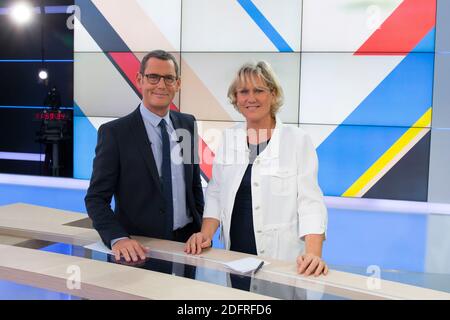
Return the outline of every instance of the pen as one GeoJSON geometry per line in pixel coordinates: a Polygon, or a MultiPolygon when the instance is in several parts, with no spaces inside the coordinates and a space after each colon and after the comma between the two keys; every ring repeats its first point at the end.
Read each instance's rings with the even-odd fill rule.
{"type": "Polygon", "coordinates": [[[255,274],[261,269],[264,264],[264,261],[261,261],[261,262],[255,270],[253,274],[255,274]]]}

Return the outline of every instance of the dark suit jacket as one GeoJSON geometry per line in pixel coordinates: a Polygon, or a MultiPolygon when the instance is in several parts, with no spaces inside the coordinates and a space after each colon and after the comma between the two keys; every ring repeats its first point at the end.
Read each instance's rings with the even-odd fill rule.
{"type": "MultiPolygon", "coordinates": [[[[127,237],[131,234],[171,240],[167,238],[165,212],[165,204],[161,188],[161,183],[151,147],[139,108],[126,116],[102,125],[98,131],[98,138],[92,176],[85,200],[88,215],[92,219],[94,228],[98,231],[104,243],[109,247],[111,240],[122,237],[127,237]],[[115,209],[113,213],[110,205],[113,194],[115,201],[115,209]]],[[[198,162],[198,140],[196,136],[195,118],[191,115],[170,111],[171,120],[175,129],[187,129],[191,134],[191,162],[184,161],[187,206],[197,230],[200,230],[203,211],[204,201],[198,162]]]]}

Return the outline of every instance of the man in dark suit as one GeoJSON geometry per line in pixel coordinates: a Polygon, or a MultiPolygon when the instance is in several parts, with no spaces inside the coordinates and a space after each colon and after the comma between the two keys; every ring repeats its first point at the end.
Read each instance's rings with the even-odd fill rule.
{"type": "Polygon", "coordinates": [[[85,200],[88,215],[92,219],[94,228],[98,231],[104,243],[111,248],[117,260],[122,257],[128,262],[144,259],[148,249],[135,240],[131,239],[131,234],[184,242],[194,233],[200,230],[204,204],[197,150],[197,134],[195,117],[168,109],[180,85],[180,81],[178,64],[171,54],[161,50],[149,52],[143,59],[136,80],[142,92],[142,101],[136,110],[126,116],[102,125],[99,129],[92,176],[85,200]],[[110,205],[113,194],[115,199],[115,211],[110,205]]]}

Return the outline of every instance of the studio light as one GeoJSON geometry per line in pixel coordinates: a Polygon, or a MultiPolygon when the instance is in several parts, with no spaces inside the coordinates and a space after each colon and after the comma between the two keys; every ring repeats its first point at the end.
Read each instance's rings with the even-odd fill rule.
{"type": "Polygon", "coordinates": [[[45,80],[48,79],[48,72],[45,70],[40,70],[38,75],[41,80],[45,80]]]}
{"type": "Polygon", "coordinates": [[[15,4],[11,7],[10,12],[12,19],[19,24],[24,24],[32,20],[33,14],[33,8],[27,3],[23,2],[15,4]]]}

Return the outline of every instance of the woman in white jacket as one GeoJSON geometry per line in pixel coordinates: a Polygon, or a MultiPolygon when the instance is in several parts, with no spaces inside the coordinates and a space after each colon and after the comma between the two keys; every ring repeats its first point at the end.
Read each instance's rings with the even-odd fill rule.
{"type": "Polygon", "coordinates": [[[328,268],[322,258],[322,244],[325,239],[327,223],[327,212],[317,180],[318,161],[314,147],[308,134],[298,127],[283,124],[276,114],[283,103],[283,92],[276,77],[267,62],[262,61],[255,64],[247,64],[241,67],[229,88],[228,97],[237,110],[245,117],[246,123],[225,130],[213,163],[213,173],[206,192],[205,207],[201,232],[192,235],[185,245],[185,252],[196,255],[211,245],[211,240],[219,225],[226,249],[284,260],[297,261],[298,273],[306,275],[313,275],[327,274],[328,268]]]}

